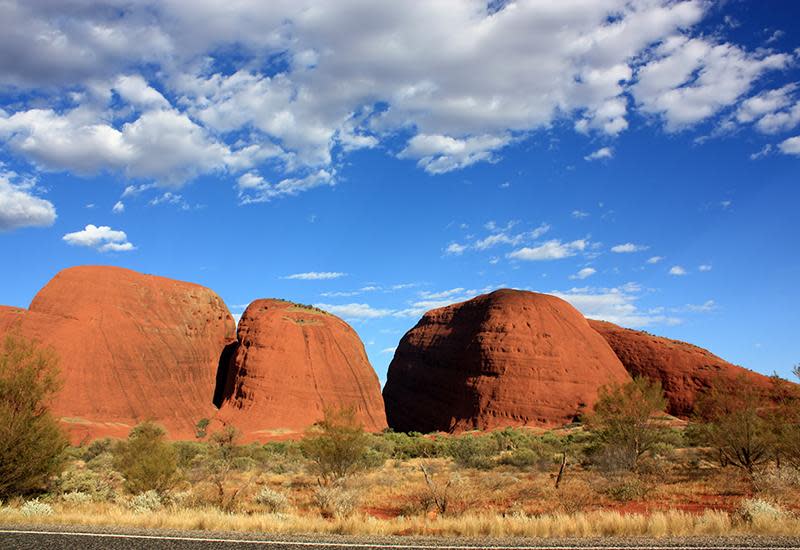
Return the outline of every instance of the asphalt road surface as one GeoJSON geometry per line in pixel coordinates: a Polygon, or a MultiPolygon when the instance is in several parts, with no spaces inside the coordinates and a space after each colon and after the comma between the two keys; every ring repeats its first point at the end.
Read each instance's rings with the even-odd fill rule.
{"type": "Polygon", "coordinates": [[[647,549],[651,550],[666,549],[700,550],[705,549],[734,549],[763,550],[783,548],[800,548],[800,539],[773,537],[626,539],[524,539],[494,540],[389,537],[377,539],[372,538],[335,536],[303,537],[270,536],[266,534],[218,533],[139,530],[88,530],[61,528],[0,527],[0,549],[49,550],[63,549],[112,550],[166,549],[173,550],[206,550],[214,548],[237,549],[266,548],[280,550],[328,549],[387,550],[403,549],[418,550],[470,550],[481,548],[500,550],[572,549],[623,550],[647,549]]]}

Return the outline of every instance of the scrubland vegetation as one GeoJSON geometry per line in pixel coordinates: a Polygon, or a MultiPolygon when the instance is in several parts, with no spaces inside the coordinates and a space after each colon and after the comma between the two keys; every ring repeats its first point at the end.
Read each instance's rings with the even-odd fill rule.
{"type": "Polygon", "coordinates": [[[160,426],[149,421],[135,427],[126,441],[100,440],[70,448],[42,404],[57,385],[53,357],[12,337],[0,355],[0,499],[0,524],[44,523],[312,533],[490,536],[707,535],[746,533],[800,536],[800,409],[795,387],[775,378],[776,405],[767,406],[741,390],[717,387],[704,395],[695,420],[685,423],[663,415],[663,392],[658,384],[638,379],[624,386],[605,388],[593,412],[577,423],[556,430],[508,429],[455,436],[411,433],[366,434],[348,410],[333,410],[301,440],[243,444],[234,426],[208,434],[208,421],[199,421],[196,441],[170,442],[160,426]]]}

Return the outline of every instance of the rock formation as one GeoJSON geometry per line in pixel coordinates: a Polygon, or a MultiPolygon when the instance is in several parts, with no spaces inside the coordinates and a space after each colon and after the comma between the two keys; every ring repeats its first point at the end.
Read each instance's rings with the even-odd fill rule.
{"type": "Polygon", "coordinates": [[[218,420],[243,430],[247,439],[268,439],[286,431],[299,432],[323,418],[325,409],[354,408],[358,419],[368,431],[379,431],[387,426],[379,381],[368,360],[364,347],[355,331],[341,319],[319,309],[274,299],[261,299],[251,303],[243,314],[238,326],[238,347],[232,350],[228,372],[219,378],[225,378],[224,388],[214,396],[220,408],[218,420]]]}
{"type": "Polygon", "coordinates": [[[607,343],[575,308],[557,297],[530,292],[504,289],[465,302],[429,311],[402,339],[389,368],[387,382],[383,392],[389,425],[397,431],[435,431],[456,432],[473,429],[489,429],[508,426],[556,426],[568,423],[582,411],[591,411],[600,386],[629,381],[630,377],[607,343]]]}
{"type": "Polygon", "coordinates": [[[216,412],[212,402],[220,353],[234,338],[235,324],[225,304],[213,291],[198,285],[139,273],[118,267],[82,266],[62,270],[34,297],[29,309],[0,308],[0,334],[13,330],[53,348],[58,355],[63,387],[52,405],[53,413],[64,422],[74,442],[108,435],[124,437],[134,424],[151,418],[164,425],[172,438],[192,438],[197,420],[211,417],[216,412]]]}
{"type": "Polygon", "coordinates": [[[685,419],[691,415],[698,395],[721,379],[735,383],[741,382],[767,395],[773,387],[769,377],[757,373],[732,364],[704,349],[681,341],[655,336],[645,332],[623,328],[608,322],[589,320],[590,325],[605,338],[631,376],[651,378],[661,381],[668,403],[668,413],[685,419]]]}

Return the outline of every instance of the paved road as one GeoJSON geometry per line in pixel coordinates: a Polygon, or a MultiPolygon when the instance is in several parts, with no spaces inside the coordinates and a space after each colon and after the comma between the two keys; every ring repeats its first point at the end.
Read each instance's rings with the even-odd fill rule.
{"type": "Polygon", "coordinates": [[[0,528],[0,549],[29,550],[83,549],[90,550],[137,550],[148,549],[171,550],[208,550],[213,548],[238,549],[268,548],[278,550],[303,550],[307,549],[338,550],[344,548],[386,550],[406,549],[417,550],[473,550],[477,548],[490,548],[495,550],[580,549],[608,550],[615,549],[633,550],[638,549],[656,550],[679,549],[687,550],[730,549],[764,550],[782,548],[800,548],[800,539],[749,537],[732,538],[616,539],[516,540],[483,542],[472,540],[391,537],[378,540],[355,537],[273,537],[268,535],[135,530],[125,531],[104,530],[96,531],[68,529],[22,528],[0,528]]]}

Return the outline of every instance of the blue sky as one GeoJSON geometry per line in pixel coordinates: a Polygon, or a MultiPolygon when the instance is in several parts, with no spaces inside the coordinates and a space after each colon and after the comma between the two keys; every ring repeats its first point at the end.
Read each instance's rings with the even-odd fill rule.
{"type": "Polygon", "coordinates": [[[791,25],[800,14],[796,2],[602,1],[485,3],[468,1],[373,3],[364,1],[244,3],[220,7],[211,2],[9,2],[0,6],[0,205],[0,304],[24,306],[59,269],[78,264],[110,264],[203,284],[218,292],[236,315],[256,297],[279,297],[319,305],[347,319],[358,332],[382,381],[396,343],[425,310],[506,286],[560,294],[589,316],[696,343],[748,368],[788,376],[800,353],[796,330],[800,308],[797,210],[800,161],[800,37],[791,25]]]}

